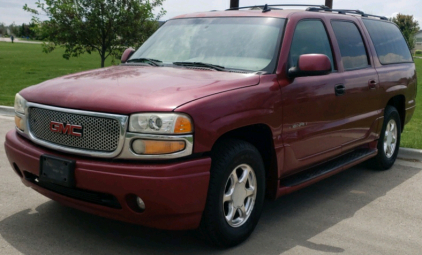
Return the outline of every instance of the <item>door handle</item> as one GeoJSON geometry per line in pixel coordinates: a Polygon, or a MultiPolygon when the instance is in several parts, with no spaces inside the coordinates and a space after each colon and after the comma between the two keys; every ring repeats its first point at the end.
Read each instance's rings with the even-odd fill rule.
{"type": "Polygon", "coordinates": [[[345,94],[346,90],[344,85],[342,84],[338,84],[340,85],[336,85],[335,88],[335,92],[336,96],[340,96],[345,94]]]}
{"type": "Polygon", "coordinates": [[[368,81],[368,87],[371,89],[376,89],[377,87],[377,82],[375,80],[372,80],[368,81]]]}

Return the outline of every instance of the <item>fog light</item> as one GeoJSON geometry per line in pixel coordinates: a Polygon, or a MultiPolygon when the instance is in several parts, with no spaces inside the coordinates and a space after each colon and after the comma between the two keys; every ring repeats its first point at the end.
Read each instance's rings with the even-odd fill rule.
{"type": "Polygon", "coordinates": [[[181,151],[185,149],[186,145],[184,141],[170,141],[148,140],[144,140],[138,139],[132,142],[132,150],[137,154],[152,155],[167,154],[176,152],[181,151]]]}
{"type": "Polygon", "coordinates": [[[15,116],[15,124],[18,129],[24,131],[24,126],[23,119],[17,116],[15,116]]]}
{"type": "Polygon", "coordinates": [[[137,205],[142,211],[145,210],[145,204],[143,200],[139,197],[136,197],[136,201],[137,205]]]}

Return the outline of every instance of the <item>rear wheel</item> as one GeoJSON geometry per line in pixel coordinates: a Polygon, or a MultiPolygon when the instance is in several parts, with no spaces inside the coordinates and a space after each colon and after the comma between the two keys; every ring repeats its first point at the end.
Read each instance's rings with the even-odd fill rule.
{"type": "Polygon", "coordinates": [[[379,170],[387,170],[391,168],[395,162],[397,157],[400,145],[401,131],[401,125],[400,116],[396,108],[392,106],[387,106],[385,110],[383,127],[379,138],[377,147],[378,149],[378,153],[376,157],[372,161],[374,167],[379,170]]]}
{"type": "Polygon", "coordinates": [[[201,225],[201,230],[209,240],[215,245],[223,247],[227,247],[236,245],[247,239],[253,231],[259,219],[264,201],[265,181],[265,176],[264,167],[260,153],[253,145],[241,140],[230,139],[217,144],[213,150],[212,155],[212,164],[209,188],[206,206],[203,215],[201,225]]]}

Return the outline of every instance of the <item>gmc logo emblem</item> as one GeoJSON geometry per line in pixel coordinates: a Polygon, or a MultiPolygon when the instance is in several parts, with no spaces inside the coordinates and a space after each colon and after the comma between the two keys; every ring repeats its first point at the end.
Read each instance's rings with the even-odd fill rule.
{"type": "Polygon", "coordinates": [[[65,134],[73,136],[80,137],[82,136],[82,126],[63,123],[51,121],[50,124],[50,131],[57,133],[65,134]]]}

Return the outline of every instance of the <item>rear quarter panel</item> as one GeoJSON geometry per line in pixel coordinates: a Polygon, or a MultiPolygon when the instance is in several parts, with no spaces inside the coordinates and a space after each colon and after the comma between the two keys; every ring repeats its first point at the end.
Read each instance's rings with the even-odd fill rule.
{"type": "Polygon", "coordinates": [[[363,29],[363,32],[369,43],[369,50],[372,56],[374,65],[379,75],[379,88],[383,95],[381,99],[381,107],[384,109],[387,105],[388,101],[395,96],[402,95],[405,97],[405,117],[404,124],[408,123],[412,117],[416,105],[417,83],[416,67],[414,63],[403,63],[382,65],[379,59],[377,53],[369,33],[366,29],[366,27],[361,19],[357,19],[363,29]]]}

